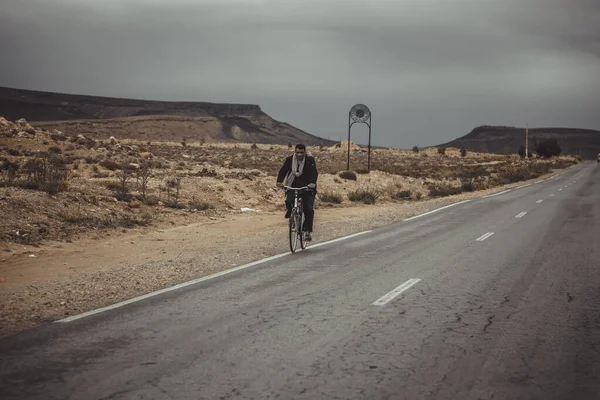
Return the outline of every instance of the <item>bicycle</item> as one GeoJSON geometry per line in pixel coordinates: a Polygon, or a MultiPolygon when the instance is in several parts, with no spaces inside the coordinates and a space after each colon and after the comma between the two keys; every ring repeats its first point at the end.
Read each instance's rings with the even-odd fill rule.
{"type": "Polygon", "coordinates": [[[300,241],[301,248],[304,249],[307,247],[307,242],[305,238],[306,233],[302,229],[305,218],[303,210],[302,197],[298,193],[305,191],[311,191],[312,189],[307,186],[297,188],[293,188],[289,186],[283,186],[283,190],[294,190],[294,202],[289,219],[289,241],[291,252],[294,253],[297,248],[297,242],[300,241]]]}

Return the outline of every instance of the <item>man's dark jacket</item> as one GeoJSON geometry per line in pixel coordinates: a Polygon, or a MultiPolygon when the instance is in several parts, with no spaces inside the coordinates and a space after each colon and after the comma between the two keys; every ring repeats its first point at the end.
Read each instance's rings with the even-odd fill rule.
{"type": "MultiPolygon", "coordinates": [[[[316,162],[314,157],[306,155],[304,164],[303,173],[299,176],[295,178],[291,186],[296,188],[306,186],[311,183],[317,184],[318,175],[318,171],[316,166],[316,162]]],[[[285,186],[287,184],[284,180],[286,176],[292,170],[293,154],[292,156],[287,157],[283,165],[279,171],[277,178],[277,182],[283,182],[285,186]]],[[[316,194],[316,186],[314,191],[316,194]]]]}

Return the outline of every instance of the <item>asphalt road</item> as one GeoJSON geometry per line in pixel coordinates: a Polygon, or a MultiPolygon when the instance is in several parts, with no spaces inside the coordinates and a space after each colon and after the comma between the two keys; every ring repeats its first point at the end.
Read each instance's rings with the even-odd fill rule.
{"type": "Polygon", "coordinates": [[[380,228],[365,234],[279,258],[232,273],[77,320],[53,324],[0,341],[0,398],[5,399],[500,399],[599,399],[600,391],[600,164],[588,162],[548,180],[492,197],[478,199],[417,218],[380,228]]]}

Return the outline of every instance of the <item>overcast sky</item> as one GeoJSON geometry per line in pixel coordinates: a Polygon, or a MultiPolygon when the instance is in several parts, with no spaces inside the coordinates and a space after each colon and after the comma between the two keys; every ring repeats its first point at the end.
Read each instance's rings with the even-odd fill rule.
{"type": "MultiPolygon", "coordinates": [[[[181,0],[0,0],[0,86],[81,94],[161,100],[182,100],[257,104],[275,119],[290,123],[313,134],[338,140],[347,136],[348,111],[355,103],[365,103],[373,112],[373,144],[406,148],[439,144],[464,135],[477,125],[554,126],[600,129],[600,0],[181,0]]],[[[361,124],[352,128],[352,140],[366,144],[367,127],[361,124]]]]}

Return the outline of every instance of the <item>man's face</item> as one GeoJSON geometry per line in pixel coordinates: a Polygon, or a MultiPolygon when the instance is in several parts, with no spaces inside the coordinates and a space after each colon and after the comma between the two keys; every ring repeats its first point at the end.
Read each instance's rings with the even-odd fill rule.
{"type": "Polygon", "coordinates": [[[304,159],[305,155],[306,154],[305,149],[295,149],[295,153],[298,160],[301,161],[304,159]]]}

